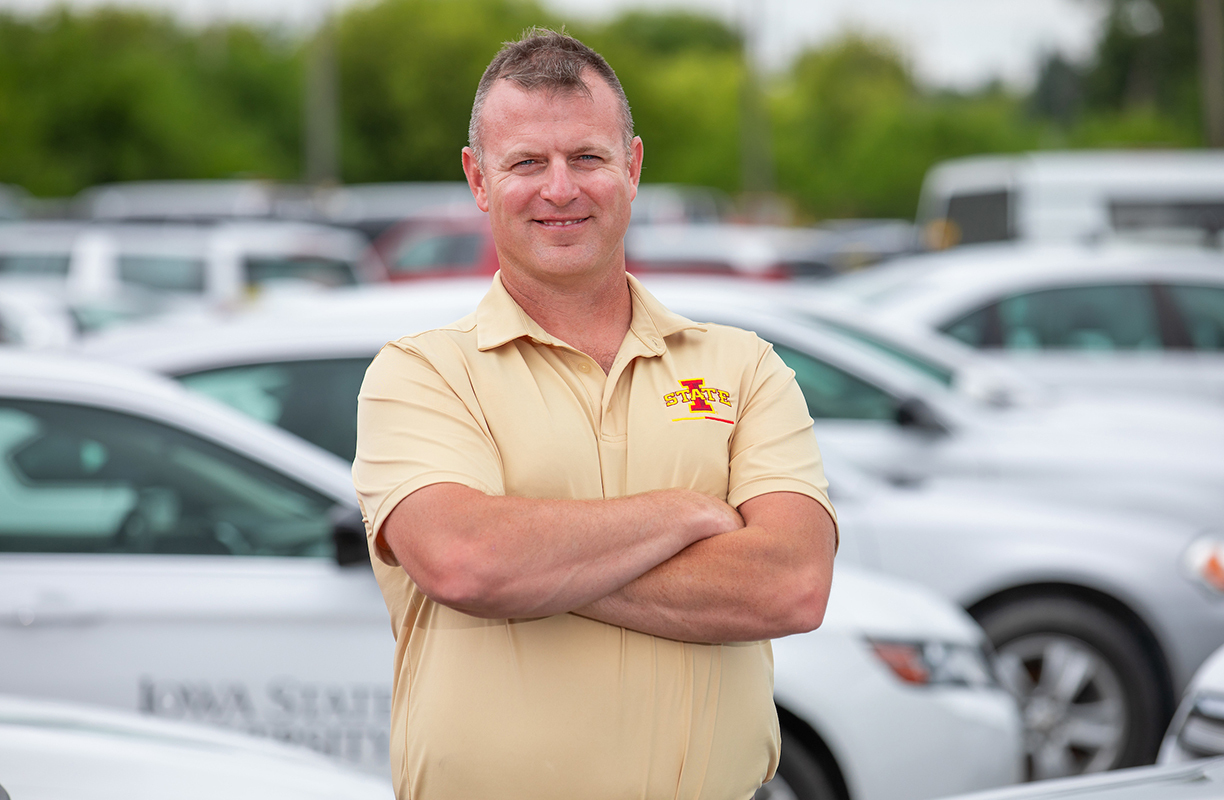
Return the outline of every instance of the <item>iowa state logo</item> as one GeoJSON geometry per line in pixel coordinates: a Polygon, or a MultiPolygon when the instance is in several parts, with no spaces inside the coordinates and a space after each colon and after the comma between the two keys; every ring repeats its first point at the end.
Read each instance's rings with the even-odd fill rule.
{"type": "Polygon", "coordinates": [[[663,400],[668,408],[686,405],[691,416],[674,417],[672,421],[685,421],[706,419],[734,425],[734,421],[715,416],[718,411],[714,404],[731,408],[730,393],[721,389],[705,387],[705,380],[701,378],[677,381],[684,389],[664,395],[663,400]]]}

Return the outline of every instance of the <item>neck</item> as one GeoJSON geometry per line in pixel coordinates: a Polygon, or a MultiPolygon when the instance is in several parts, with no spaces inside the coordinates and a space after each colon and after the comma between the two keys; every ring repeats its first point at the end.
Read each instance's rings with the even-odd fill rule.
{"type": "Polygon", "coordinates": [[[533,320],[552,336],[563,341],[594,359],[607,374],[629,329],[632,316],[632,298],[624,270],[612,272],[594,284],[587,283],[580,286],[561,286],[522,280],[521,276],[502,272],[502,281],[508,293],[533,320]]]}

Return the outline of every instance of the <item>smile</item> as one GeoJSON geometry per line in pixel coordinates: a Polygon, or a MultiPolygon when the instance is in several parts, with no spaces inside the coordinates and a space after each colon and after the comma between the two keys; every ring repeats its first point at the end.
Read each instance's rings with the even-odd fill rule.
{"type": "Polygon", "coordinates": [[[584,217],[586,218],[567,220],[537,220],[537,222],[545,226],[552,227],[565,227],[572,226],[590,219],[590,217],[584,217]]]}

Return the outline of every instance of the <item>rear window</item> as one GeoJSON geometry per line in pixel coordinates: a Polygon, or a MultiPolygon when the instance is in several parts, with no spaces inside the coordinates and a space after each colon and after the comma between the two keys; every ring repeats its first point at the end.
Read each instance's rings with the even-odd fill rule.
{"type": "Polygon", "coordinates": [[[1013,238],[1010,221],[1010,193],[1005,190],[979,193],[953,195],[949,201],[946,216],[950,229],[946,235],[948,245],[981,243],[1005,241],[1013,238]]]}
{"type": "Polygon", "coordinates": [[[246,283],[249,288],[277,281],[304,281],[330,287],[356,285],[358,281],[353,265],[346,261],[316,257],[285,257],[281,258],[249,258],[245,260],[246,283]]]}
{"type": "Polygon", "coordinates": [[[1217,351],[1224,350],[1224,287],[1216,287],[1185,285],[1175,285],[1166,288],[1181,316],[1193,348],[1197,350],[1217,351]]]}
{"type": "Polygon", "coordinates": [[[158,290],[182,292],[201,293],[205,290],[205,266],[202,260],[188,258],[167,256],[141,256],[127,255],[119,257],[118,264],[119,279],[123,282],[158,290]]]}
{"type": "Polygon", "coordinates": [[[464,269],[474,269],[477,265],[483,238],[480,234],[470,233],[456,233],[450,234],[434,235],[409,239],[390,261],[392,272],[407,274],[432,271],[441,268],[464,269]]]}

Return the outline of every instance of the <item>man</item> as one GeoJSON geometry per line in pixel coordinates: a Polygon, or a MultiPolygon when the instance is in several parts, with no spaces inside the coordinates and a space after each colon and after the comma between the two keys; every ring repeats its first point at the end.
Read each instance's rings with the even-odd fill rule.
{"type": "Polygon", "coordinates": [[[478,205],[491,219],[501,270],[474,314],[450,326],[389,343],[370,366],[361,392],[355,477],[377,574],[397,634],[391,756],[399,798],[747,798],[775,772],[779,751],[769,639],[817,627],[827,599],[837,532],[802,392],[771,348],[749,332],[688,321],[666,310],[626,274],[623,243],[644,153],[617,77],[598,54],[566,35],[535,30],[497,55],[479,84],[463,166],[478,205]]]}

